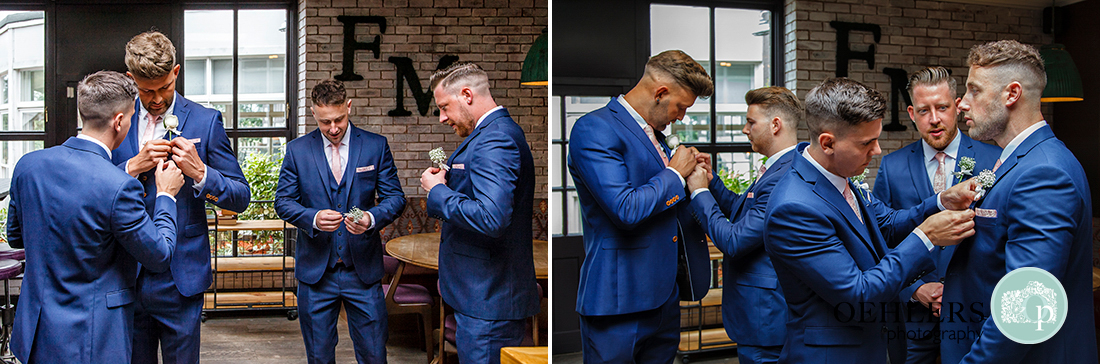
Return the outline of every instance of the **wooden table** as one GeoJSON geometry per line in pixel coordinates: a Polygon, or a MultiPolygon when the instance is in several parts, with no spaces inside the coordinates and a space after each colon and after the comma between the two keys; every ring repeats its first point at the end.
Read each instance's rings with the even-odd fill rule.
{"type": "MultiPolygon", "coordinates": [[[[440,240],[440,233],[423,233],[398,237],[386,242],[386,252],[400,261],[429,269],[438,270],[438,260],[440,240]]],[[[543,240],[533,240],[533,260],[537,279],[548,279],[548,243],[543,240]]]]}
{"type": "Polygon", "coordinates": [[[549,362],[548,347],[541,346],[539,347],[506,347],[501,349],[501,364],[543,364],[549,362]]]}

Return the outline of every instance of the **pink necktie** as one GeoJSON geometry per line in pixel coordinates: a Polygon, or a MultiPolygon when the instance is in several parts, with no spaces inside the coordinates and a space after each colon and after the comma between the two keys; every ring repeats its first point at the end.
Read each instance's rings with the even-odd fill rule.
{"type": "Polygon", "coordinates": [[[995,164],[994,168],[993,168],[992,172],[996,172],[996,171],[1002,163],[1003,162],[999,159],[998,159],[995,164]]]}
{"type": "Polygon", "coordinates": [[[938,162],[938,167],[933,177],[933,185],[935,193],[939,193],[946,189],[946,184],[945,161],[946,154],[943,152],[938,152],[935,156],[935,158],[938,162]]]}
{"type": "Polygon", "coordinates": [[[766,171],[767,169],[766,165],[762,164],[758,169],[758,178],[763,175],[766,171]]]}
{"type": "Polygon", "coordinates": [[[861,223],[863,222],[862,216],[859,209],[858,204],[853,194],[849,183],[845,183],[845,188],[843,192],[843,196],[847,201],[850,206],[861,223]]]}
{"type": "Polygon", "coordinates": [[[155,116],[151,114],[147,114],[148,121],[142,141],[147,142],[154,138],[153,134],[156,127],[156,123],[160,120],[162,116],[155,116]]]}
{"type": "Polygon", "coordinates": [[[658,142],[655,136],[654,131],[651,126],[647,125],[643,128],[661,158],[664,165],[667,166],[669,162],[668,158],[663,149],[658,142]]]}
{"type": "Polygon", "coordinates": [[[339,184],[341,181],[343,173],[341,163],[342,165],[341,158],[339,151],[339,147],[343,143],[334,143],[336,144],[331,144],[332,148],[331,167],[336,183],[339,184]]]}

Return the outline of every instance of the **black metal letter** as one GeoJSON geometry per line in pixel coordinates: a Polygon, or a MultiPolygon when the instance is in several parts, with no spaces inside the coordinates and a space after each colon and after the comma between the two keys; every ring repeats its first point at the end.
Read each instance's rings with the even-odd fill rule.
{"type": "Polygon", "coordinates": [[[907,106],[912,105],[912,101],[907,91],[908,75],[904,69],[892,68],[884,68],[883,73],[889,76],[891,80],[891,95],[890,106],[892,117],[892,121],[888,124],[883,126],[883,131],[902,131],[906,130],[906,126],[899,122],[899,109],[903,109],[899,105],[899,101],[904,101],[903,106],[907,106]],[[901,99],[898,98],[901,94],[901,99]]]}
{"type": "Polygon", "coordinates": [[[386,21],[384,17],[380,16],[336,16],[337,20],[343,24],[344,39],[343,44],[343,68],[342,73],[333,78],[342,81],[355,81],[364,80],[363,76],[359,75],[354,72],[354,64],[355,54],[357,50],[369,50],[373,51],[375,59],[380,58],[380,35],[376,35],[373,42],[360,42],[356,41],[355,29],[357,24],[368,23],[378,24],[380,28],[380,33],[384,34],[386,30],[386,21]]]}
{"type": "MultiPolygon", "coordinates": [[[[416,102],[418,111],[421,116],[427,116],[432,97],[432,90],[424,92],[418,76],[410,58],[406,57],[389,57],[388,61],[396,66],[396,104],[395,109],[389,111],[388,116],[409,116],[413,114],[404,108],[403,102],[404,98],[404,83],[408,83],[410,89],[416,102]]],[[[450,55],[441,57],[436,70],[444,69],[460,59],[458,56],[450,55]]]]}
{"type": "Polygon", "coordinates": [[[837,29],[836,72],[837,77],[848,77],[848,64],[849,60],[858,59],[867,61],[869,69],[874,69],[874,63],[875,45],[869,45],[867,51],[854,51],[850,49],[849,42],[849,32],[854,31],[868,31],[872,33],[876,44],[881,40],[881,28],[879,25],[862,23],[854,23],[835,21],[830,21],[830,27],[837,29]]]}

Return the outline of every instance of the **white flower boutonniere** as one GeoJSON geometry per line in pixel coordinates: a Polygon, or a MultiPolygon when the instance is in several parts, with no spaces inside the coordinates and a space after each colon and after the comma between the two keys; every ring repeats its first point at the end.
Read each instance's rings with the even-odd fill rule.
{"type": "Polygon", "coordinates": [[[981,171],[977,177],[976,177],[980,185],[980,187],[976,190],[977,194],[976,199],[981,199],[987,191],[986,188],[991,188],[996,180],[996,176],[994,172],[988,169],[981,171]]]}
{"type": "Polygon", "coordinates": [[[431,160],[439,166],[439,168],[445,171],[449,171],[450,167],[446,165],[447,154],[444,152],[442,147],[441,147],[430,150],[428,153],[431,160]]]}
{"type": "Polygon", "coordinates": [[[344,214],[345,217],[349,217],[351,218],[357,223],[361,220],[364,215],[364,211],[363,211],[357,207],[352,207],[348,212],[344,214]]]}
{"type": "Polygon", "coordinates": [[[851,177],[850,180],[855,183],[858,188],[859,186],[861,196],[863,196],[865,200],[869,201],[869,194],[870,186],[865,182],[866,176],[870,171],[866,167],[862,174],[855,176],[851,177]]]}
{"type": "Polygon", "coordinates": [[[975,166],[975,161],[973,158],[964,156],[959,159],[958,163],[960,171],[956,172],[952,172],[957,181],[962,181],[967,177],[972,176],[972,173],[975,166]]]}
{"type": "Polygon", "coordinates": [[[174,115],[169,114],[164,117],[164,125],[169,133],[169,140],[174,136],[182,134],[177,130],[179,123],[178,118],[174,115]]]}
{"type": "Polygon", "coordinates": [[[679,138],[676,134],[672,134],[666,138],[666,143],[669,148],[674,152],[681,143],[680,139],[679,138]]]}

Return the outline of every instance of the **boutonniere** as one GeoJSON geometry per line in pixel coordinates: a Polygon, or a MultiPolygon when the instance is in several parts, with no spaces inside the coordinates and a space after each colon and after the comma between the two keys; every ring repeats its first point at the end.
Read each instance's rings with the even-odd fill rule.
{"type": "Polygon", "coordinates": [[[980,185],[976,192],[977,192],[976,199],[981,199],[987,191],[986,188],[991,188],[996,180],[996,176],[994,172],[988,169],[981,171],[977,177],[976,177],[980,185]]]}
{"type": "Polygon", "coordinates": [[[962,181],[967,177],[972,176],[972,173],[975,166],[975,161],[973,158],[964,156],[960,158],[958,163],[960,171],[956,172],[952,172],[957,181],[962,181]]]}
{"type": "Polygon", "coordinates": [[[870,186],[865,182],[866,176],[870,171],[866,167],[862,174],[854,176],[849,179],[860,189],[860,195],[867,201],[869,201],[869,194],[870,186]]]}
{"type": "Polygon", "coordinates": [[[671,149],[669,150],[675,151],[677,147],[681,144],[681,142],[679,138],[676,134],[672,134],[666,138],[666,145],[671,149]]]}
{"type": "Polygon", "coordinates": [[[364,216],[364,211],[363,211],[357,207],[352,207],[348,212],[344,214],[345,217],[349,217],[353,219],[357,224],[361,218],[364,216]]]}
{"type": "Polygon", "coordinates": [[[449,171],[450,167],[446,165],[447,154],[444,152],[442,146],[437,148],[433,149],[428,152],[430,159],[439,166],[439,168],[445,171],[449,171]]]}
{"type": "Polygon", "coordinates": [[[179,135],[181,134],[177,129],[179,122],[178,118],[174,115],[169,114],[164,117],[164,126],[169,133],[169,140],[175,135],[179,135]]]}

